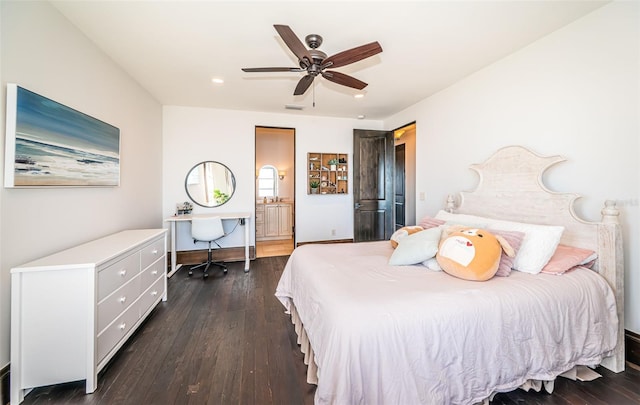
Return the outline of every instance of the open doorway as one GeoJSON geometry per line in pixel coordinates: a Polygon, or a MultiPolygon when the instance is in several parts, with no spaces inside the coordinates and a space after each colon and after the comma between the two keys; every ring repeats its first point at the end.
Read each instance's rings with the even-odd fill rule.
{"type": "Polygon", "coordinates": [[[395,156],[395,170],[394,174],[395,196],[395,230],[399,229],[407,225],[416,225],[416,190],[415,186],[416,182],[416,123],[414,122],[394,130],[395,156]]]}
{"type": "Polygon", "coordinates": [[[257,126],[255,132],[255,138],[256,204],[255,216],[256,234],[256,257],[263,257],[289,255],[293,251],[295,238],[295,129],[291,128],[265,127],[257,126]]]}

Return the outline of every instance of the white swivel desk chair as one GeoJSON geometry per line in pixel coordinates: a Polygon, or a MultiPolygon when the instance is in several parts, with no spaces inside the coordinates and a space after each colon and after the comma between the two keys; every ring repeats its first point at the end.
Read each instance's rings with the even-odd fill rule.
{"type": "Polygon", "coordinates": [[[195,243],[199,241],[208,242],[208,257],[206,262],[190,268],[189,272],[189,276],[193,275],[193,270],[205,266],[203,274],[203,278],[207,278],[209,267],[212,265],[217,266],[222,268],[225,274],[227,273],[227,268],[225,264],[221,262],[214,262],[212,259],[212,242],[221,247],[215,242],[226,235],[222,225],[222,221],[220,217],[193,217],[191,221],[191,233],[195,243]]]}

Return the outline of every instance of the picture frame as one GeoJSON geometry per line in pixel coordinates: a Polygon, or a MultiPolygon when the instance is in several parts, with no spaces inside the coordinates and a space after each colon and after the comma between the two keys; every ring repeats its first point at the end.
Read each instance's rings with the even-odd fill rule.
{"type": "Polygon", "coordinates": [[[114,126],[12,83],[7,83],[7,92],[5,155],[5,188],[56,187],[114,187],[120,185],[120,129],[114,126]]]}

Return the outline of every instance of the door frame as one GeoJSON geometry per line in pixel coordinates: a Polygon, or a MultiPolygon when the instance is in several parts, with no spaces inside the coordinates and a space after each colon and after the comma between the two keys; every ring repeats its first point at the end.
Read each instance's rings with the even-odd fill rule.
{"type": "Polygon", "coordinates": [[[405,172],[406,168],[406,143],[395,144],[395,130],[394,132],[394,147],[395,151],[394,172],[394,229],[397,230],[405,226],[407,221],[406,205],[406,176],[405,172]],[[402,206],[402,214],[401,221],[398,221],[399,218],[398,207],[402,206]],[[399,176],[398,170],[401,168],[402,176],[399,176]],[[401,186],[401,194],[398,194],[399,186],[401,186]],[[402,157],[402,162],[398,158],[400,154],[402,157]],[[400,195],[402,200],[403,201],[398,201],[400,195]],[[400,168],[399,163],[403,163],[400,168]]]}
{"type": "MultiPolygon", "coordinates": [[[[291,179],[292,185],[292,194],[289,198],[291,202],[291,206],[293,213],[291,221],[293,245],[296,246],[296,211],[295,207],[296,203],[296,183],[295,179],[296,169],[296,143],[297,133],[296,128],[290,127],[280,127],[261,125],[254,125],[254,171],[256,175],[254,183],[254,219],[257,208],[258,200],[256,186],[257,188],[257,175],[259,168],[257,163],[258,151],[258,135],[259,129],[274,130],[292,131],[293,143],[293,150],[291,158],[292,166],[290,170],[287,170],[286,177],[291,179]]],[[[254,255],[257,258],[257,247],[256,228],[254,223],[254,239],[256,246],[256,251],[254,255]]]]}
{"type": "Polygon", "coordinates": [[[398,127],[393,130],[394,136],[394,146],[398,146],[397,141],[402,135],[396,138],[396,135],[398,131],[408,128],[413,127],[413,143],[405,142],[405,145],[411,146],[405,148],[405,174],[404,178],[405,184],[405,225],[417,224],[417,218],[415,218],[417,205],[416,194],[416,155],[417,121],[413,121],[398,127]],[[407,183],[407,177],[411,177],[413,179],[413,183],[407,183]]]}

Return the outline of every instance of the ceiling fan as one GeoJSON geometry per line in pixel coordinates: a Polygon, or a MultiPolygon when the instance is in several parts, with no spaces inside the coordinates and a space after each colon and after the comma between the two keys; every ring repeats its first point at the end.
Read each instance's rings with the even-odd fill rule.
{"type": "Polygon", "coordinates": [[[310,49],[306,48],[288,25],[274,25],[276,30],[285,43],[298,59],[300,67],[275,67],[253,68],[241,68],[245,72],[304,72],[308,73],[298,82],[293,95],[303,95],[313,82],[316,76],[320,75],[326,79],[335,83],[360,90],[366,87],[367,83],[361,81],[351,76],[335,71],[324,69],[341,67],[367,58],[382,52],[382,48],[377,41],[347,50],[328,57],[325,53],[317,49],[322,43],[323,39],[320,35],[315,34],[307,35],[305,41],[310,49]]]}

